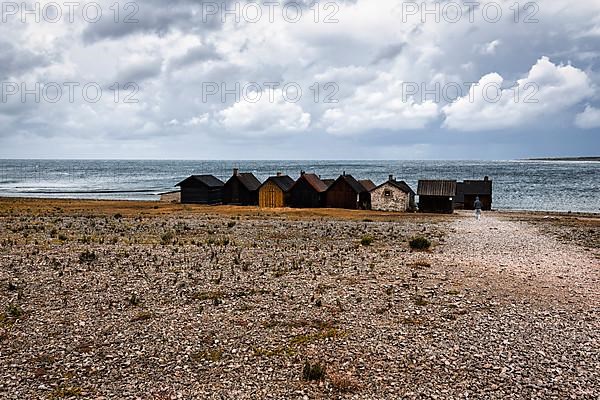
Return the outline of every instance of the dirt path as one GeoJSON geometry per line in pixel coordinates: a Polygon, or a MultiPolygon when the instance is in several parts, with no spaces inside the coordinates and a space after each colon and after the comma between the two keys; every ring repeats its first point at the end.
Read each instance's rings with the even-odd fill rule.
{"type": "Polygon", "coordinates": [[[466,280],[476,280],[483,290],[491,290],[542,301],[554,300],[562,303],[597,304],[600,300],[600,264],[589,249],[585,249],[575,245],[561,242],[555,238],[541,232],[534,226],[525,222],[514,221],[488,213],[478,222],[471,214],[465,212],[464,217],[451,224],[451,233],[444,244],[440,261],[455,264],[463,269],[466,280]]]}

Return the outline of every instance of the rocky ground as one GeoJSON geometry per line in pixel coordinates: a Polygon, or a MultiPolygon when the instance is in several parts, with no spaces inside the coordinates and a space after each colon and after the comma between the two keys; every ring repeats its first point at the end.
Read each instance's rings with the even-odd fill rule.
{"type": "Polygon", "coordinates": [[[255,209],[211,208],[129,203],[0,200],[0,399],[317,399],[321,398],[394,399],[600,399],[600,261],[596,233],[600,227],[600,218],[520,216],[490,213],[477,223],[467,212],[452,217],[331,211],[259,211],[255,209]],[[416,235],[428,238],[434,244],[429,251],[412,251],[407,242],[416,235]]]}

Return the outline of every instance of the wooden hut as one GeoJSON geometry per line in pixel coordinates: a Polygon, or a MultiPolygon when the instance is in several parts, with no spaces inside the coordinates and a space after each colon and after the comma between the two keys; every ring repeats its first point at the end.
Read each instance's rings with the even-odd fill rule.
{"type": "Polygon", "coordinates": [[[491,210],[492,206],[492,181],[487,176],[482,180],[466,180],[463,182],[458,182],[456,195],[454,199],[454,205],[456,209],[474,210],[474,202],[478,196],[483,206],[483,210],[491,210]]]}
{"type": "Polygon", "coordinates": [[[369,202],[370,194],[357,180],[350,175],[344,173],[327,189],[325,197],[325,206],[329,208],[359,209],[365,204],[369,202]]]}
{"type": "Polygon", "coordinates": [[[421,212],[442,213],[453,213],[454,207],[453,199],[456,194],[456,180],[420,180],[418,183],[418,188],[417,192],[419,196],[419,209],[421,212]]]}
{"type": "Polygon", "coordinates": [[[223,187],[223,204],[250,206],[248,205],[258,205],[258,191],[261,185],[260,181],[251,173],[240,173],[238,169],[234,169],[232,177],[227,181],[223,187]]]}
{"type": "Polygon", "coordinates": [[[277,176],[268,178],[259,188],[259,206],[265,208],[281,208],[289,205],[290,195],[290,190],[294,184],[294,180],[288,176],[278,173],[277,176]]]}
{"type": "Polygon", "coordinates": [[[328,186],[315,174],[308,174],[301,170],[301,175],[290,190],[290,203],[291,207],[300,208],[315,208],[322,207],[325,202],[325,193],[328,186]]]}
{"type": "Polygon", "coordinates": [[[182,204],[218,204],[223,202],[223,189],[224,183],[217,178],[211,175],[192,175],[183,181],[177,184],[181,189],[180,199],[182,204]]]}
{"type": "Polygon", "coordinates": [[[410,211],[415,209],[415,192],[403,181],[396,181],[392,175],[390,175],[388,180],[370,191],[371,197],[371,206],[373,210],[384,211],[398,211],[403,212],[410,211]]]}

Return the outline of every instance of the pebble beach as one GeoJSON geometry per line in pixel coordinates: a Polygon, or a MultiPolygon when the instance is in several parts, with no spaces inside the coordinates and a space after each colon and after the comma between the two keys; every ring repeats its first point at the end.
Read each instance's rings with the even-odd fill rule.
{"type": "Polygon", "coordinates": [[[340,210],[261,210],[257,208],[192,206],[126,201],[0,199],[0,399],[568,399],[600,399],[600,219],[599,215],[487,212],[479,222],[468,211],[447,215],[403,214],[340,210]],[[409,241],[416,237],[428,238],[432,247],[422,251],[411,249],[409,241]]]}

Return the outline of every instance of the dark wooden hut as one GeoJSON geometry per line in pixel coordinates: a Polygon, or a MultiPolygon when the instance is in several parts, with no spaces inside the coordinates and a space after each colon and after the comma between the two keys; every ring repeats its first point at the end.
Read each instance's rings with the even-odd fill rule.
{"type": "Polygon", "coordinates": [[[223,203],[233,205],[242,205],[246,206],[251,205],[258,205],[258,191],[261,185],[260,181],[251,173],[240,173],[238,169],[234,169],[232,177],[227,181],[223,187],[223,203]]]}
{"type": "Polygon", "coordinates": [[[265,208],[281,208],[289,205],[290,195],[290,190],[294,184],[294,180],[289,176],[278,173],[277,176],[268,178],[259,188],[259,206],[265,208]]]}
{"type": "Polygon", "coordinates": [[[454,205],[456,209],[474,210],[474,202],[478,196],[483,206],[483,210],[491,210],[492,206],[492,189],[493,183],[487,176],[482,180],[466,180],[463,182],[458,182],[456,195],[454,198],[454,205]]]}
{"type": "Polygon", "coordinates": [[[454,207],[453,199],[456,194],[456,180],[420,180],[418,183],[418,188],[417,193],[419,196],[419,211],[423,212],[440,213],[453,213],[454,207]]]}
{"type": "Polygon", "coordinates": [[[218,204],[223,202],[223,191],[224,183],[217,178],[211,175],[192,175],[183,181],[177,184],[181,189],[180,199],[182,204],[218,204]]]}
{"type": "Polygon", "coordinates": [[[328,208],[334,208],[357,209],[362,208],[370,203],[370,193],[353,177],[344,173],[327,189],[325,197],[325,206],[328,208]]]}
{"type": "Polygon", "coordinates": [[[333,184],[336,180],[334,179],[322,179],[322,181],[327,187],[327,188],[333,184]]]}
{"type": "Polygon", "coordinates": [[[325,193],[328,186],[315,174],[310,173],[308,174],[302,171],[300,176],[293,186],[290,191],[290,203],[291,207],[300,208],[315,208],[322,207],[325,202],[325,193]]]}

